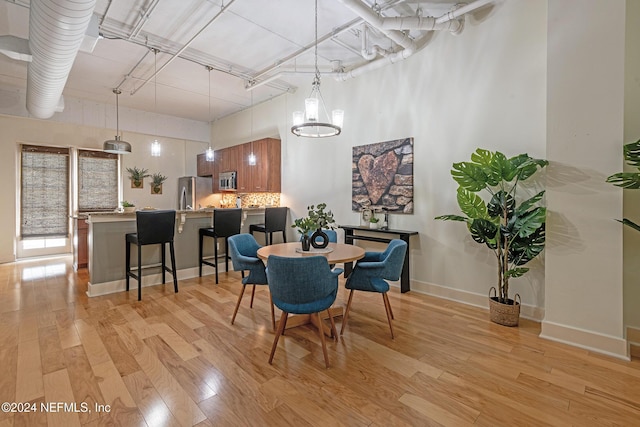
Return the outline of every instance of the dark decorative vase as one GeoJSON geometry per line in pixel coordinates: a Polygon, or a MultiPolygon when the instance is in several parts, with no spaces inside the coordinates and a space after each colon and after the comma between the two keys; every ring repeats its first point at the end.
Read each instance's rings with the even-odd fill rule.
{"type": "Polygon", "coordinates": [[[301,240],[302,250],[304,251],[308,251],[310,250],[310,246],[311,240],[309,236],[305,234],[306,235],[303,235],[301,240]]]}
{"type": "Polygon", "coordinates": [[[315,248],[321,249],[327,247],[329,242],[329,239],[326,233],[324,233],[321,229],[317,229],[312,235],[310,239],[311,241],[311,245],[315,248]]]}

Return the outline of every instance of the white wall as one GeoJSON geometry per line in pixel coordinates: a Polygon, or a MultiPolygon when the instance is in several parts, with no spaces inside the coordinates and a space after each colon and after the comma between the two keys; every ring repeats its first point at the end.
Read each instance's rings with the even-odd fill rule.
{"type": "MultiPolygon", "coordinates": [[[[308,95],[311,83],[297,92],[254,107],[254,137],[279,136],[282,141],[282,176],[283,202],[291,207],[293,218],[305,215],[307,205],[325,201],[333,211],[338,222],[344,224],[358,224],[360,215],[351,211],[351,147],[405,137],[414,137],[415,211],[414,215],[393,215],[390,220],[390,228],[420,231],[420,236],[411,240],[412,289],[422,289],[444,296],[486,306],[489,287],[497,283],[495,259],[488,249],[472,243],[464,225],[433,220],[436,215],[459,212],[455,198],[457,185],[450,176],[451,163],[467,159],[477,147],[501,151],[510,156],[526,152],[535,157],[545,157],[546,121],[546,2],[501,2],[467,19],[462,35],[437,34],[426,48],[407,60],[345,82],[336,82],[326,76],[322,82],[322,93],[328,109],[341,108],[345,110],[345,125],[341,136],[319,140],[297,138],[290,133],[291,113],[302,108],[304,97],[308,95]]],[[[513,280],[512,289],[520,294],[526,306],[525,315],[542,318],[540,311],[544,306],[544,267],[540,260],[528,276],[513,280]]],[[[219,146],[233,145],[250,140],[250,112],[243,112],[215,123],[213,141],[219,146]]]]}
{"type": "MultiPolygon", "coordinates": [[[[3,225],[3,231],[0,235],[0,262],[12,262],[15,258],[14,238],[20,232],[16,225],[17,197],[19,144],[23,143],[75,147],[101,150],[103,141],[114,138],[115,130],[85,126],[77,124],[0,115],[0,179],[4,186],[0,194],[0,204],[4,207],[0,212],[0,221],[3,225]]],[[[150,157],[150,145],[154,136],[124,131],[123,139],[132,144],[132,154],[122,155],[123,187],[123,200],[133,201],[138,207],[151,206],[158,208],[177,208],[177,178],[186,175],[195,175],[195,158],[197,153],[202,153],[208,144],[196,141],[163,137],[158,138],[162,144],[162,156],[157,158],[150,157]],[[148,168],[150,173],[159,172],[169,178],[163,186],[163,195],[151,195],[147,178],[143,189],[132,189],[127,178],[126,167],[148,168]]]]}
{"type": "MultiPolygon", "coordinates": [[[[340,107],[345,110],[345,126],[340,137],[313,142],[290,135],[291,112],[300,109],[308,87],[254,108],[254,136],[280,135],[283,146],[283,202],[292,208],[292,217],[304,215],[306,205],[326,201],[340,224],[358,223],[358,214],[351,212],[351,147],[403,137],[415,137],[415,214],[391,217],[390,227],[421,232],[419,238],[412,241],[412,288],[486,307],[488,290],[496,281],[496,263],[491,252],[471,241],[463,225],[433,221],[435,215],[458,212],[450,169],[453,162],[465,160],[478,147],[501,151],[508,155],[523,153],[552,160],[552,165],[538,183],[547,185],[550,228],[546,255],[532,263],[531,273],[512,281],[512,291],[522,295],[524,315],[544,321],[544,336],[624,357],[626,353],[622,339],[622,230],[612,219],[622,216],[622,193],[603,182],[607,175],[621,168],[623,93],[624,0],[611,2],[550,0],[500,2],[468,19],[462,35],[437,34],[426,48],[407,60],[340,84],[325,78],[321,88],[329,109],[340,107]],[[562,182],[577,177],[578,183],[562,182]]],[[[248,141],[249,112],[243,112],[214,125],[214,141],[223,146],[248,141]]]]}
{"type": "MultiPolygon", "coordinates": [[[[627,0],[626,5],[627,10],[625,28],[626,32],[625,69],[625,100],[624,143],[634,142],[640,139],[640,73],[640,50],[634,41],[640,40],[640,2],[633,0],[627,0]]],[[[624,315],[625,325],[640,329],[640,285],[640,233],[628,227],[623,227],[624,245],[624,315]]],[[[626,190],[624,194],[624,217],[628,218],[637,223],[640,223],[640,190],[626,190]]],[[[627,166],[625,170],[631,172],[638,172],[638,169],[627,166]]],[[[611,170],[612,174],[622,170],[611,170]]],[[[622,150],[618,151],[622,157],[622,150]]]]}
{"type": "Polygon", "coordinates": [[[587,348],[597,348],[615,355],[626,356],[626,343],[623,339],[622,227],[612,219],[622,217],[622,191],[604,182],[611,171],[623,167],[620,152],[623,139],[624,107],[624,44],[625,0],[603,2],[596,0],[549,0],[548,39],[548,108],[547,156],[550,161],[547,197],[549,210],[547,232],[546,267],[546,314],[542,327],[542,337],[576,343],[587,348]]]}

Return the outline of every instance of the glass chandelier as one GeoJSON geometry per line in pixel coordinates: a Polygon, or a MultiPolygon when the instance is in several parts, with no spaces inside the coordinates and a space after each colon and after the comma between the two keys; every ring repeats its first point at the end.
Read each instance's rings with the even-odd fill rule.
{"type": "Polygon", "coordinates": [[[343,125],[344,111],[337,109],[332,111],[330,119],[320,90],[320,81],[321,77],[318,67],[318,5],[317,0],[315,2],[315,76],[312,85],[312,90],[309,98],[305,99],[305,111],[293,111],[293,124],[291,131],[294,135],[313,138],[318,138],[335,136],[340,134],[343,125]]]}

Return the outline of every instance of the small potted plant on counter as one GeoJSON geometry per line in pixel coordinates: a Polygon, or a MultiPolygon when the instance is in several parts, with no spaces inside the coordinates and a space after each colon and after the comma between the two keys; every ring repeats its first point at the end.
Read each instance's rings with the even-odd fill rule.
{"type": "Polygon", "coordinates": [[[134,204],[127,201],[122,201],[121,203],[123,210],[124,213],[130,213],[135,212],[136,209],[134,204]]]}
{"type": "Polygon", "coordinates": [[[372,215],[369,219],[369,228],[373,229],[377,229],[378,228],[380,219],[372,215]]]}
{"type": "Polygon", "coordinates": [[[131,181],[131,188],[143,188],[143,182],[144,178],[149,177],[148,170],[144,168],[139,169],[135,166],[132,168],[128,168],[126,169],[129,174],[129,178],[131,181]]]}
{"type": "Polygon", "coordinates": [[[155,173],[150,177],[152,177],[151,186],[151,194],[162,194],[162,185],[167,179],[168,178],[160,173],[155,173]]]}

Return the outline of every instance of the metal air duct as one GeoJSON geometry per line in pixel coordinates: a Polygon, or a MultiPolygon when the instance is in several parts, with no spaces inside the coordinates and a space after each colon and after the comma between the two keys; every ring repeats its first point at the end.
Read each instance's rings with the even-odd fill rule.
{"type": "Polygon", "coordinates": [[[29,46],[33,61],[28,64],[27,81],[27,109],[35,118],[48,119],[53,115],[58,105],[73,63],[82,43],[91,19],[96,0],[32,0],[30,4],[29,31],[29,46]]]}

